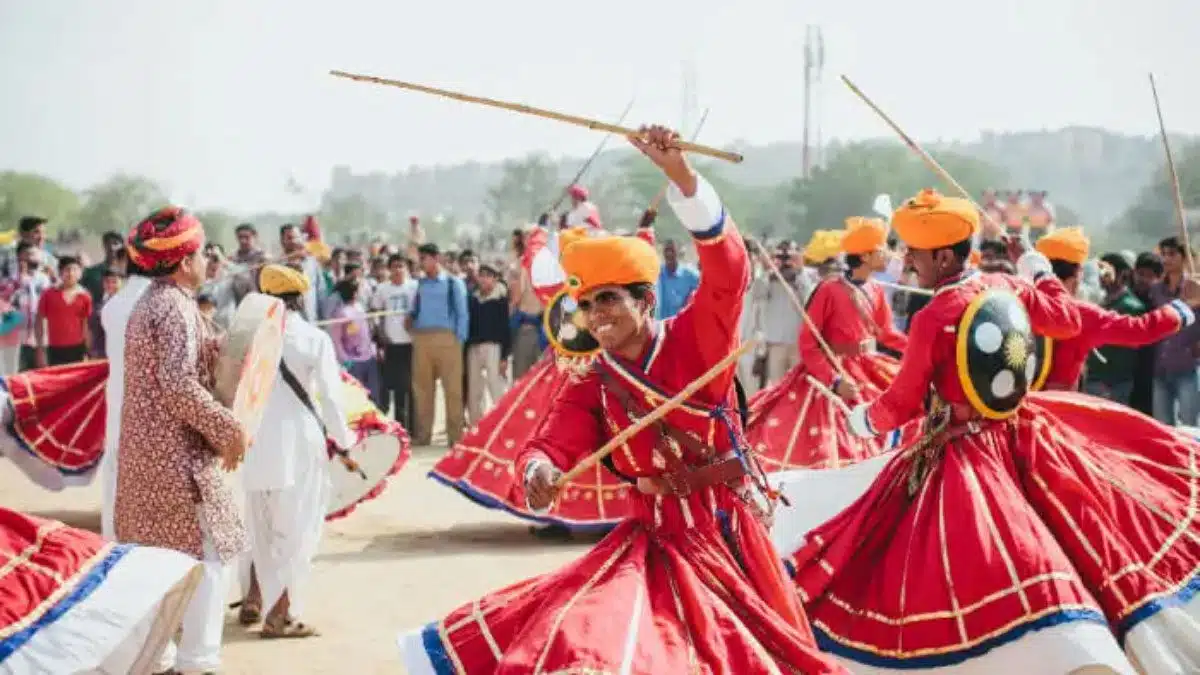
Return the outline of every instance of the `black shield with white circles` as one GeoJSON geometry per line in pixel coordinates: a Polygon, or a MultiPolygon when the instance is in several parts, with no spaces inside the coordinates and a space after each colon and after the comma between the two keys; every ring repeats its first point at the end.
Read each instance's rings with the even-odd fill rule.
{"type": "Polygon", "coordinates": [[[958,326],[956,358],[960,383],[971,406],[984,417],[990,419],[1004,419],[1013,415],[1041,372],[1043,359],[1039,354],[1039,341],[1032,331],[1028,315],[1022,303],[1012,292],[1001,290],[987,290],[975,297],[968,306],[958,326]]]}
{"type": "Polygon", "coordinates": [[[561,354],[567,356],[586,356],[597,352],[601,345],[587,329],[577,305],[567,292],[563,290],[556,294],[547,305],[543,317],[543,326],[550,344],[561,354]]]}

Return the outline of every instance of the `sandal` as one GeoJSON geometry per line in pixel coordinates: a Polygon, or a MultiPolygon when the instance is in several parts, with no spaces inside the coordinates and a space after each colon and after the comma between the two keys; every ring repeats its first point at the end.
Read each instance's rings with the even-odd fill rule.
{"type": "Polygon", "coordinates": [[[314,637],[320,634],[315,628],[300,621],[288,619],[281,623],[265,623],[260,633],[261,639],[290,639],[314,637]]]}
{"type": "Polygon", "coordinates": [[[244,600],[230,605],[231,608],[240,608],[238,614],[238,623],[242,626],[250,626],[255,624],[262,620],[261,607],[244,600]]]}

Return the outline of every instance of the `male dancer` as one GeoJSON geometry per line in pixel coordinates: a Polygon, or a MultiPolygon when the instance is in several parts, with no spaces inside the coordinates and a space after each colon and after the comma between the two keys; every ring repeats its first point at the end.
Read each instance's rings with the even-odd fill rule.
{"type": "MultiPolygon", "coordinates": [[[[763,523],[761,483],[747,473],[752,460],[742,439],[730,369],[720,375],[656,426],[637,434],[611,456],[610,469],[637,484],[632,514],[584,557],[558,571],[508,587],[458,609],[420,633],[405,637],[402,642],[410,673],[583,672],[687,673],[692,672],[735,672],[748,675],[787,672],[811,674],[843,672],[816,649],[794,590],[787,587],[763,523]]],[[[570,383],[548,413],[548,423],[528,442],[518,462],[530,508],[542,511],[556,498],[556,477],[628,425],[708,371],[738,345],[739,312],[749,280],[749,264],[742,239],[711,185],[697,176],[683,157],[676,133],[655,126],[631,140],[672,182],[667,199],[695,241],[704,275],[691,303],[676,316],[661,323],[654,322],[654,287],[660,264],[653,246],[632,237],[586,238],[567,246],[561,256],[569,287],[602,349],[587,373],[570,383]]]]}
{"type": "Polygon", "coordinates": [[[979,216],[972,203],[926,191],[901,206],[891,219],[924,288],[936,289],[930,303],[913,318],[909,341],[898,376],[879,398],[855,407],[849,418],[852,431],[866,438],[891,430],[926,412],[925,434],[883,466],[868,489],[835,517],[810,531],[790,562],[822,647],[875,673],[936,669],[941,673],[1135,673],[1131,660],[1148,673],[1194,672],[1200,661],[1199,600],[1192,597],[1200,580],[1200,525],[1194,513],[1200,443],[1125,408],[1073,393],[1025,395],[1038,366],[1032,347],[1035,333],[1063,341],[1076,337],[1082,325],[1077,305],[1041,253],[1026,252],[1017,263],[1035,282],[1003,274],[978,274],[966,266],[979,216]],[[1087,412],[1068,419],[1040,404],[1052,395],[1087,412]]]}
{"type": "Polygon", "coordinates": [[[172,206],[158,210],[134,228],[128,239],[130,258],[154,280],[131,312],[126,335],[125,390],[122,412],[115,518],[116,536],[121,541],[177,550],[203,561],[203,578],[186,613],[177,655],[169,647],[161,664],[164,671],[213,671],[219,668],[227,565],[245,550],[245,532],[220,467],[231,470],[240,464],[249,443],[248,433],[231,411],[216,402],[208,388],[214,377],[217,344],[195,301],[195,293],[206,277],[203,224],[183,209],[172,206]]]}
{"type": "MultiPolygon", "coordinates": [[[[1194,310],[1200,306],[1200,284],[1186,279],[1179,297],[1151,312],[1137,316],[1123,315],[1082,300],[1075,300],[1083,324],[1079,335],[1071,339],[1052,343],[1053,354],[1044,389],[1077,391],[1083,367],[1092,350],[1107,345],[1139,347],[1155,343],[1194,323],[1194,310]]],[[[1074,296],[1078,292],[1083,264],[1088,258],[1090,243],[1080,227],[1056,229],[1037,241],[1035,248],[1049,259],[1054,273],[1074,296]]]]}
{"type": "Polygon", "coordinates": [[[260,430],[241,475],[247,492],[246,509],[253,564],[251,585],[241,609],[242,623],[253,623],[264,605],[269,608],[261,634],[263,638],[303,638],[318,634],[315,629],[299,620],[303,608],[301,584],[306,580],[320,540],[330,486],[327,472],[326,437],[331,438],[340,448],[350,448],[355,442],[340,404],[342,396],[340,369],[329,334],[304,320],[304,299],[311,285],[304,273],[287,266],[268,264],[259,273],[258,286],[264,293],[280,298],[287,307],[281,366],[267,403],[264,418],[271,421],[260,430]]]}
{"type": "Polygon", "coordinates": [[[839,409],[828,397],[829,392],[854,403],[863,395],[874,398],[894,379],[899,363],[878,351],[880,345],[899,355],[907,348],[907,337],[896,329],[884,289],[871,276],[888,266],[887,227],[880,219],[850,218],[840,242],[848,272],[820,283],[810,298],[806,310],[818,336],[806,321],[799,328],[800,363],[780,381],[753,398],[746,437],[771,471],[801,468],[829,468],[871,457],[885,448],[882,439],[859,439],[849,432],[839,409]],[[832,363],[818,340],[822,338],[833,352],[838,364],[832,363]]]}

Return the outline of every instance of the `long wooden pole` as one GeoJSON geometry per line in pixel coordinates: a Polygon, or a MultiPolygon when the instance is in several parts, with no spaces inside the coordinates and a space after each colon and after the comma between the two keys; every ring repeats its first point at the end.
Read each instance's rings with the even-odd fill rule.
{"type": "Polygon", "coordinates": [[[754,339],[744,342],[698,378],[692,382],[672,398],[659,406],[620,432],[599,449],[579,462],[556,481],[555,488],[560,489],[571,481],[577,478],[624,444],[631,438],[686,402],[705,385],[734,365],[739,358],[758,344],[754,339]]]}
{"type": "Polygon", "coordinates": [[[762,261],[781,284],[793,305],[803,320],[808,331],[812,333],[819,346],[833,367],[841,377],[849,382],[853,382],[853,380],[844,369],[841,362],[825,340],[815,323],[807,312],[803,303],[790,283],[784,277],[774,261],[766,251],[760,249],[760,257],[762,261]]]}
{"type": "MultiPolygon", "coordinates": [[[[600,121],[521,104],[465,94],[428,86],[396,80],[332,70],[329,74],[341,78],[401,88],[444,97],[469,103],[479,104],[559,121],[596,130],[604,131],[628,137],[637,137],[640,132],[634,129],[600,121]]],[[[739,164],[744,159],[742,154],[688,142],[680,142],[679,147],[683,151],[715,158],[739,164]]]]}
{"type": "MultiPolygon", "coordinates": [[[[665,181],[662,187],[651,201],[648,210],[657,211],[659,205],[669,189],[670,181],[665,181]]],[[[705,123],[711,109],[706,108],[703,113],[692,135],[692,142],[696,141],[705,123]]]]}
{"type": "MultiPolygon", "coordinates": [[[[566,198],[571,186],[577,184],[597,158],[603,151],[612,136],[611,134],[606,134],[601,140],[591,155],[580,168],[572,179],[560,193],[556,201],[547,211],[549,214],[555,212],[566,198]]],[[[633,107],[636,97],[633,97],[629,102],[615,124],[622,124],[633,107]]]]}
{"type": "Polygon", "coordinates": [[[958,193],[960,197],[969,201],[993,227],[1003,232],[1004,228],[983,209],[979,205],[968,191],[945,170],[942,166],[897,124],[857,86],[846,75],[841,75],[841,79],[848,88],[873,110],[904,142],[929,168],[958,193]]]}
{"type": "Polygon", "coordinates": [[[1172,185],[1174,201],[1188,268],[1194,275],[1196,271],[1190,245],[1188,224],[1180,187],[1179,180],[1170,145],[1154,77],[1151,72],[1149,79],[1155,106],[1161,137],[1165,152],[1170,180],[1172,185]]]}

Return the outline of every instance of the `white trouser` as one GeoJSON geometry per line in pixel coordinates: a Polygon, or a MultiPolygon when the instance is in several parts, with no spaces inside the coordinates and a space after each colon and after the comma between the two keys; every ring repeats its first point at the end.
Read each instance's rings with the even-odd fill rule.
{"type": "Polygon", "coordinates": [[[289,601],[289,617],[295,619],[302,615],[304,607],[303,590],[319,547],[330,489],[328,474],[324,466],[315,457],[297,467],[295,482],[292,486],[280,489],[246,491],[246,518],[251,548],[251,559],[262,596],[263,613],[269,612],[286,590],[289,601]]]}
{"type": "Polygon", "coordinates": [[[481,420],[486,410],[484,403],[484,395],[486,390],[493,406],[505,392],[507,385],[506,379],[500,375],[499,368],[501,357],[501,345],[494,343],[471,344],[467,349],[467,366],[468,371],[467,396],[469,423],[476,424],[481,420]]]}
{"type": "Polygon", "coordinates": [[[220,669],[225,610],[228,593],[229,565],[220,561],[202,516],[198,513],[204,533],[204,545],[203,575],[185,612],[178,647],[173,641],[169,642],[163,652],[156,672],[174,669],[183,673],[215,671],[220,669]]]}
{"type": "Polygon", "coordinates": [[[771,343],[767,345],[766,372],[767,386],[771,386],[783,378],[786,373],[799,363],[799,353],[797,344],[771,343]]]}
{"type": "Polygon", "coordinates": [[[759,384],[760,378],[754,374],[754,366],[757,360],[757,356],[752,351],[739,357],[737,367],[737,375],[742,384],[747,397],[751,397],[760,390],[759,384]]]}
{"type": "Polygon", "coordinates": [[[110,444],[106,443],[104,453],[101,458],[99,471],[102,495],[101,514],[101,536],[110,541],[116,541],[114,518],[116,492],[117,488],[117,464],[118,450],[116,443],[110,444]]]}

